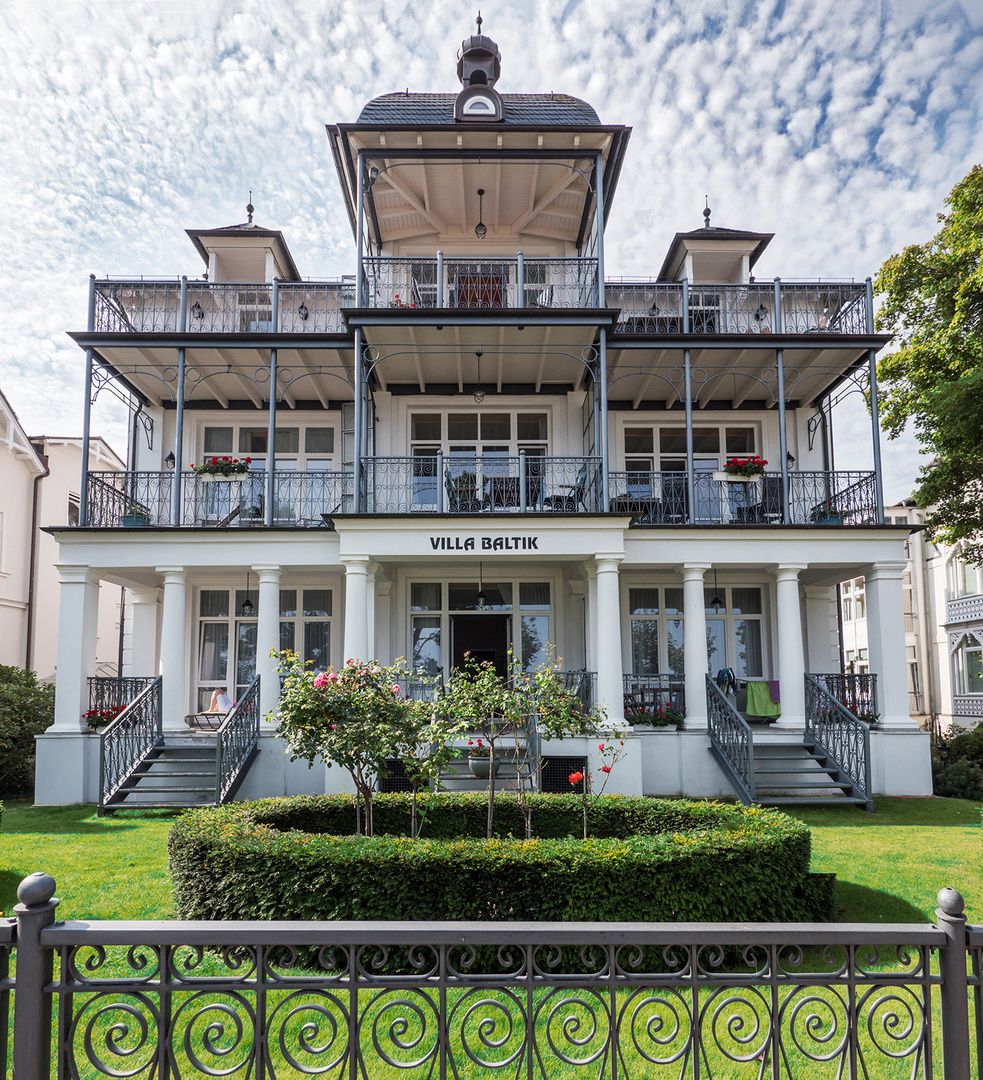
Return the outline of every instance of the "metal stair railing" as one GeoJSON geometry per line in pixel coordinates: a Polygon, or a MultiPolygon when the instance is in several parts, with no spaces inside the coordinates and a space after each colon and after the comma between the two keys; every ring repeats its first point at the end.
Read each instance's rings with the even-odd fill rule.
{"type": "Polygon", "coordinates": [[[257,675],[247,690],[218,728],[216,738],[216,771],[215,806],[230,800],[240,784],[258,741],[260,710],[259,692],[261,676],[257,675]]]}
{"type": "Polygon", "coordinates": [[[112,721],[100,732],[100,790],[99,813],[111,802],[152,751],[163,743],[161,700],[162,677],[158,676],[112,721]]]}
{"type": "Polygon", "coordinates": [[[851,797],[863,801],[868,812],[872,812],[870,740],[869,728],[830,694],[815,676],[805,673],[805,726],[804,743],[809,749],[821,751],[838,773],[838,781],[851,787],[851,797]]]}
{"type": "Polygon", "coordinates": [[[754,754],[752,732],[749,725],[708,674],[706,678],[710,751],[734,787],[742,803],[749,805],[756,801],[754,770],[754,754]]]}

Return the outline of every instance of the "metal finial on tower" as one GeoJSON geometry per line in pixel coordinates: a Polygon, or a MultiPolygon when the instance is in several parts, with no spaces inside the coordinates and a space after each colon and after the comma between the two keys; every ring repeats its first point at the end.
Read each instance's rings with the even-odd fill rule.
{"type": "Polygon", "coordinates": [[[477,30],[479,37],[481,34],[481,29],[483,21],[481,14],[479,9],[476,20],[477,30]]]}
{"type": "Polygon", "coordinates": [[[253,220],[254,207],[252,203],[252,198],[251,191],[250,189],[249,196],[249,201],[246,208],[248,217],[247,218],[247,224],[252,224],[253,220]]]}
{"type": "Polygon", "coordinates": [[[704,227],[709,229],[710,223],[711,211],[708,204],[708,196],[705,196],[705,208],[703,212],[704,219],[705,223],[704,227]]]}

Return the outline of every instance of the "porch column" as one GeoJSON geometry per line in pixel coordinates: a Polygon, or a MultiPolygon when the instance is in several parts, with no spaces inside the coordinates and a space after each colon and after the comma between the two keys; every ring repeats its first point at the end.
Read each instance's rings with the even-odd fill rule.
{"type": "Polygon", "coordinates": [[[366,659],[378,659],[380,652],[376,638],[376,617],[377,589],[376,576],[379,569],[379,563],[371,562],[367,565],[366,580],[366,640],[367,644],[366,659]]]}
{"type": "Polygon", "coordinates": [[[803,590],[805,598],[806,622],[806,659],[805,670],[812,673],[838,673],[840,669],[836,613],[836,589],[825,586],[806,586],[803,590]]]}
{"type": "Polygon", "coordinates": [[[380,663],[384,665],[392,664],[393,659],[392,636],[392,597],[393,581],[386,579],[381,580],[378,572],[375,578],[376,610],[376,617],[377,625],[383,628],[381,640],[375,640],[375,654],[380,663]]]}
{"type": "Polygon", "coordinates": [[[135,677],[153,677],[157,672],[158,589],[154,588],[127,588],[127,599],[129,630],[129,649],[124,654],[123,675],[135,677]]]}
{"type": "MultiPolygon", "coordinates": [[[[187,710],[187,613],[186,609],[187,587],[187,573],[182,566],[164,566],[155,568],[163,575],[163,602],[160,657],[162,716],[163,726],[180,725],[187,710]]],[[[229,672],[230,688],[234,689],[234,673],[229,672]]]]}
{"type": "Polygon", "coordinates": [[[623,721],[624,714],[619,577],[619,564],[624,554],[603,553],[595,556],[597,600],[594,619],[598,680],[598,699],[605,706],[609,721],[623,721]]]}
{"type": "Polygon", "coordinates": [[[597,652],[597,641],[598,637],[596,623],[594,616],[597,611],[597,573],[593,564],[588,563],[584,565],[587,582],[587,605],[585,623],[585,637],[586,665],[589,670],[596,672],[598,663],[597,652]]]}
{"type": "Polygon", "coordinates": [[[256,672],[260,677],[260,713],[263,718],[277,709],[280,692],[277,661],[270,656],[271,651],[279,649],[279,618],[280,608],[279,599],[281,571],[279,565],[255,565],[251,568],[258,574],[258,606],[256,660],[256,672]]]}
{"type": "Polygon", "coordinates": [[[78,733],[85,729],[81,717],[89,709],[87,678],[95,674],[99,589],[98,576],[86,566],[62,564],[59,568],[59,618],[57,646],[55,720],[48,733],[78,733]]]}
{"type": "Polygon", "coordinates": [[[348,659],[368,660],[367,614],[369,556],[365,555],[341,557],[346,571],[344,641],[343,658],[348,659]]]}
{"type": "Polygon", "coordinates": [[[710,566],[702,564],[685,564],[682,568],[683,587],[685,698],[686,713],[685,728],[707,728],[707,697],[705,679],[708,669],[708,662],[706,638],[706,603],[704,591],[704,575],[710,566]]]}
{"type": "Polygon", "coordinates": [[[917,729],[917,723],[909,714],[907,686],[907,665],[902,580],[905,564],[899,561],[876,563],[865,575],[867,630],[870,672],[877,675],[877,707],[880,714],[878,728],[917,729]]]}
{"type": "Polygon", "coordinates": [[[797,564],[781,564],[775,570],[777,621],[778,658],[778,675],[781,703],[781,717],[775,726],[781,728],[804,729],[805,720],[804,674],[805,670],[802,623],[798,574],[807,567],[797,564]]]}

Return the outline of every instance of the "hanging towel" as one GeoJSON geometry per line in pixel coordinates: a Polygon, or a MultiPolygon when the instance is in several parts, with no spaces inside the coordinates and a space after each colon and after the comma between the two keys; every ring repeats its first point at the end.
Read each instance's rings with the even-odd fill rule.
{"type": "Polygon", "coordinates": [[[769,680],[768,684],[772,699],[775,704],[780,704],[781,699],[780,692],[780,685],[778,680],[769,680]]]}
{"type": "Polygon", "coordinates": [[[736,674],[732,668],[727,667],[719,670],[714,681],[724,694],[736,694],[738,687],[736,674]]]}
{"type": "Polygon", "coordinates": [[[768,682],[760,681],[750,681],[746,684],[747,694],[747,714],[751,716],[768,717],[780,717],[780,705],[773,701],[768,682]]]}

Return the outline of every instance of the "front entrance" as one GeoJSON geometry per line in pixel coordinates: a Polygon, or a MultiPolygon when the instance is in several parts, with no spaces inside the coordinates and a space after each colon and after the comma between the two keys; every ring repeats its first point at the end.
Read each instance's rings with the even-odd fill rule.
{"type": "Polygon", "coordinates": [[[466,652],[474,660],[480,663],[487,661],[493,664],[497,674],[503,678],[508,676],[508,652],[511,641],[511,616],[499,614],[451,614],[452,668],[463,668],[466,652]]]}

